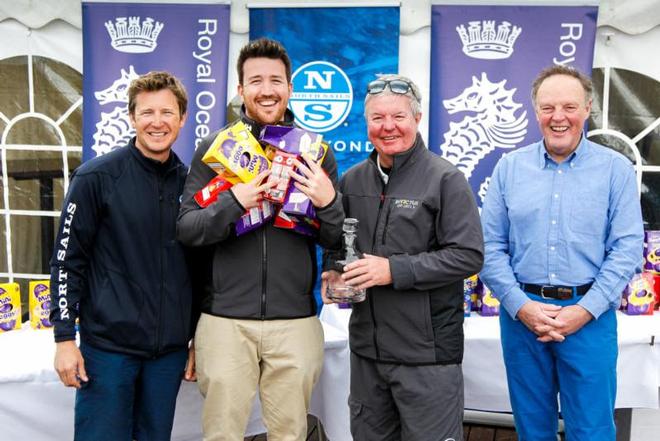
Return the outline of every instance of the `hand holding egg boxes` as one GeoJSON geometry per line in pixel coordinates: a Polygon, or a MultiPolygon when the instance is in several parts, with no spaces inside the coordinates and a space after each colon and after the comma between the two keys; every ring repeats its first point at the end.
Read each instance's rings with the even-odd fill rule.
{"type": "MultiPolygon", "coordinates": [[[[266,146],[267,154],[273,154],[273,172],[269,178],[287,182],[287,189],[281,199],[279,194],[275,195],[282,204],[276,217],[274,225],[281,228],[292,229],[298,233],[310,235],[314,235],[320,226],[317,219],[313,204],[307,196],[295,186],[288,173],[296,170],[292,165],[286,164],[294,157],[305,162],[314,161],[320,165],[325,157],[328,147],[322,143],[322,136],[294,127],[276,126],[270,125],[263,128],[261,135],[261,140],[266,146]],[[287,175],[282,178],[278,177],[276,171],[281,163],[283,171],[280,175],[287,175]]],[[[275,201],[274,197],[268,194],[264,196],[275,201]]]]}
{"type": "MultiPolygon", "coordinates": [[[[260,173],[270,168],[270,162],[260,145],[243,122],[238,122],[219,133],[201,160],[214,170],[222,180],[215,178],[195,195],[196,201],[203,200],[207,206],[215,200],[221,191],[225,191],[240,182],[250,182],[260,173]],[[213,193],[216,197],[210,197],[213,193]]],[[[273,208],[270,202],[263,200],[260,206],[249,209],[237,222],[235,227],[237,235],[244,234],[259,227],[273,217],[273,208]]]]}
{"type": "Polygon", "coordinates": [[[195,199],[202,208],[217,200],[217,195],[239,182],[249,182],[265,169],[270,168],[269,181],[277,180],[276,186],[264,193],[264,199],[260,207],[249,210],[236,224],[236,234],[240,235],[259,227],[275,216],[274,225],[281,228],[291,229],[302,234],[311,235],[316,234],[319,226],[312,203],[307,196],[295,187],[289,173],[295,170],[293,159],[313,160],[320,164],[328,148],[321,143],[323,137],[294,127],[274,126],[266,126],[262,132],[261,139],[266,148],[265,152],[261,145],[241,121],[220,132],[202,159],[209,166],[219,175],[195,195],[195,199]]]}

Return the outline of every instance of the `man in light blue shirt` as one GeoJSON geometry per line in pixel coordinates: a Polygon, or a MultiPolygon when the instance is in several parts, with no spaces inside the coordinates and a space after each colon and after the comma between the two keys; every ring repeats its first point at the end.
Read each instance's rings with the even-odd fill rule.
{"type": "Polygon", "coordinates": [[[616,436],[613,415],[616,391],[617,328],[615,315],[623,289],[641,262],[643,239],[641,212],[634,171],[630,161],[620,154],[586,139],[582,131],[591,109],[592,82],[589,78],[570,67],[554,66],[542,71],[533,83],[532,98],[543,139],[509,154],[500,160],[494,171],[482,213],[486,259],[480,276],[500,300],[503,308],[500,319],[503,352],[514,418],[520,441],[556,441],[559,394],[567,439],[585,441],[614,441],[616,436]]]}

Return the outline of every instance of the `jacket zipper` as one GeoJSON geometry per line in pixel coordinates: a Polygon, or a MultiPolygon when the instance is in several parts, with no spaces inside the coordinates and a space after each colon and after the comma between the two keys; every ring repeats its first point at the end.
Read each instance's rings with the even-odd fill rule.
{"type": "Polygon", "coordinates": [[[266,315],[266,294],[267,272],[267,255],[266,236],[265,227],[261,228],[262,238],[262,282],[261,305],[261,319],[264,320],[266,315]]]}
{"type": "Polygon", "coordinates": [[[160,250],[159,257],[160,277],[159,300],[159,308],[157,322],[157,326],[156,345],[154,353],[154,358],[157,356],[160,348],[162,318],[163,296],[164,298],[163,289],[164,289],[163,282],[164,278],[163,259],[164,252],[163,235],[163,221],[164,217],[163,215],[164,207],[163,184],[163,176],[157,175],[159,203],[159,246],[160,250]]]}
{"type": "MultiPolygon", "coordinates": [[[[389,219],[391,211],[389,204],[385,209],[385,217],[382,234],[381,239],[381,244],[384,245],[386,244],[386,236],[387,228],[389,223],[389,219]]],[[[381,207],[384,201],[381,200],[381,207]]]]}
{"type": "MultiPolygon", "coordinates": [[[[378,212],[376,222],[376,226],[372,240],[372,254],[375,254],[375,250],[377,237],[377,232],[380,221],[381,214],[384,204],[387,191],[388,184],[382,184],[382,190],[380,196],[380,200],[378,212]]],[[[370,311],[374,328],[373,331],[373,341],[376,354],[376,359],[380,359],[380,353],[378,344],[377,339],[377,330],[378,326],[377,321],[375,315],[375,311],[374,304],[375,296],[371,295],[369,301],[370,311]]]]}

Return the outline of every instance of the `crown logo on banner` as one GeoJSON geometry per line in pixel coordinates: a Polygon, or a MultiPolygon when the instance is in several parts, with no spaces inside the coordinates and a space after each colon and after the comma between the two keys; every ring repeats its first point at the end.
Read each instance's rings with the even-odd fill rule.
{"type": "Polygon", "coordinates": [[[164,25],[152,18],[148,17],[141,23],[140,17],[116,17],[115,22],[109,21],[105,23],[106,28],[110,36],[112,47],[118,51],[128,53],[142,53],[151,52],[156,48],[157,44],[156,40],[164,25]]]}
{"type": "Polygon", "coordinates": [[[512,26],[510,22],[505,21],[501,22],[495,30],[495,20],[485,20],[481,21],[470,21],[467,30],[463,24],[456,28],[463,44],[463,52],[469,57],[481,59],[502,59],[510,57],[513,52],[513,47],[516,40],[522,31],[522,27],[512,26]]]}

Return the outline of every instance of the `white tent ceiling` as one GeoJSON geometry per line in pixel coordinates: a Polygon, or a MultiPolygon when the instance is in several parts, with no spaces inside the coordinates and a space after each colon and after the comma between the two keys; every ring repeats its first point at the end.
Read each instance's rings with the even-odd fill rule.
{"type": "MultiPolygon", "coordinates": [[[[55,20],[62,20],[77,28],[81,28],[80,0],[3,0],[0,4],[0,22],[7,19],[13,19],[32,29],[38,29],[55,20]]],[[[630,35],[637,35],[648,31],[655,27],[660,26],[660,2],[656,0],[602,0],[599,6],[599,26],[608,26],[630,35]]],[[[402,33],[408,33],[430,24],[430,0],[402,0],[402,33]]],[[[247,14],[241,12],[245,10],[246,0],[233,0],[233,16],[239,15],[238,21],[247,20],[247,14]]],[[[247,30],[247,24],[232,21],[232,32],[242,33],[247,30]]],[[[318,0],[289,1],[289,3],[309,4],[318,3],[318,0]]],[[[492,4],[498,4],[496,0],[492,4]]],[[[524,1],[529,4],[529,0],[524,1]]]]}
{"type": "MultiPolygon", "coordinates": [[[[4,41],[0,48],[0,59],[22,54],[31,53],[49,56],[60,60],[79,70],[82,70],[80,32],[82,24],[80,0],[0,0],[0,41],[4,41]],[[66,42],[58,46],[56,55],[52,53],[53,42],[66,42]]],[[[660,0],[602,0],[599,9],[598,30],[594,67],[620,67],[639,72],[656,79],[660,80],[660,59],[657,55],[657,47],[660,42],[660,0]]],[[[425,51],[419,44],[429,45],[430,7],[432,0],[401,0],[401,36],[402,70],[423,84],[427,74],[424,70],[429,67],[417,59],[413,67],[407,61],[405,54],[430,52],[430,47],[425,51]],[[409,51],[405,48],[409,45],[417,50],[409,51]]],[[[242,41],[248,29],[247,0],[232,0],[231,36],[242,41]]],[[[313,4],[324,0],[288,1],[288,3],[313,4]]],[[[353,0],[357,3],[371,3],[363,0],[353,0]]],[[[259,3],[259,0],[251,0],[250,3],[259,3]]],[[[527,4],[535,1],[521,0],[527,4]]]]}

